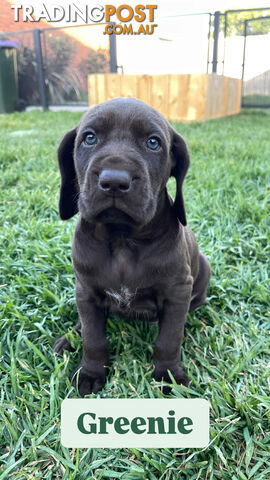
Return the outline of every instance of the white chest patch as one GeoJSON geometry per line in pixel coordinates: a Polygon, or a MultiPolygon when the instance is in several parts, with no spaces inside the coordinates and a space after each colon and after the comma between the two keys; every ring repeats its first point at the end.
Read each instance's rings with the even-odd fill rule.
{"type": "Polygon", "coordinates": [[[118,307],[125,308],[130,308],[131,300],[135,297],[136,293],[132,293],[128,288],[122,285],[120,291],[108,290],[104,292],[116,303],[118,307]]]}

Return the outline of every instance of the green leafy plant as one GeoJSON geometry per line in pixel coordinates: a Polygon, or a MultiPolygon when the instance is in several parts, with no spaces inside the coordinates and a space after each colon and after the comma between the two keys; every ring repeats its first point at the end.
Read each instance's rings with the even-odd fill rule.
{"type": "Polygon", "coordinates": [[[95,49],[89,48],[89,54],[86,60],[81,61],[79,68],[83,73],[83,74],[98,73],[108,73],[110,70],[109,58],[109,54],[107,50],[103,49],[93,50],[95,49]]]}
{"type": "Polygon", "coordinates": [[[25,46],[21,43],[18,47],[17,51],[18,67],[18,88],[19,98],[23,99],[28,105],[38,105],[40,102],[40,96],[38,83],[37,68],[36,58],[34,50],[30,48],[25,46]]]}
{"type": "MultiPolygon", "coordinates": [[[[244,31],[244,21],[250,19],[255,19],[259,17],[266,16],[264,17],[270,16],[270,9],[261,11],[259,10],[239,12],[232,12],[228,13],[227,18],[227,36],[239,35],[243,35],[244,31]]],[[[251,21],[248,25],[248,29],[247,33],[250,35],[261,35],[266,34],[270,32],[270,21],[269,17],[264,19],[259,19],[256,21],[251,21]]],[[[221,29],[225,28],[224,27],[224,16],[221,16],[220,19],[221,25],[221,29]]]]}
{"type": "Polygon", "coordinates": [[[44,37],[44,41],[45,77],[45,81],[49,103],[65,103],[65,101],[75,101],[81,99],[81,94],[82,82],[79,74],[74,67],[71,66],[73,58],[77,49],[75,44],[68,38],[61,36],[56,36],[50,33],[48,37],[44,37]]]}
{"type": "MultiPolygon", "coordinates": [[[[70,38],[62,34],[57,34],[44,32],[42,38],[42,47],[45,82],[47,98],[50,104],[61,104],[69,102],[87,101],[87,75],[90,73],[109,71],[109,53],[105,50],[96,50],[89,48],[89,56],[85,59],[81,60],[79,64],[76,62],[77,46],[70,38]]],[[[34,49],[24,45],[21,43],[18,48],[19,97],[26,101],[27,105],[36,105],[40,104],[40,97],[38,81],[36,56],[34,49]]]]}

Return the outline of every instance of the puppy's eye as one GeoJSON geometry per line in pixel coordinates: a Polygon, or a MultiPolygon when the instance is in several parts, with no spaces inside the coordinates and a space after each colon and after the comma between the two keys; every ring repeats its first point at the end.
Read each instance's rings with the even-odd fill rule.
{"type": "Polygon", "coordinates": [[[160,146],[160,142],[158,138],[156,137],[151,137],[147,140],[146,144],[149,149],[154,150],[158,150],[160,146]]]}
{"type": "Polygon", "coordinates": [[[88,133],[85,135],[84,142],[87,145],[92,145],[96,143],[97,142],[97,138],[95,134],[93,133],[88,133]]]}

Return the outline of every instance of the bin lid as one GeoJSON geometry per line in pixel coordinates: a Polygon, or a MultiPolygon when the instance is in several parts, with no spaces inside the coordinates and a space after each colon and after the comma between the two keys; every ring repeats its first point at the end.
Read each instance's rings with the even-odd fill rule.
{"type": "Polygon", "coordinates": [[[13,48],[18,46],[18,42],[4,41],[0,40],[0,48],[3,47],[9,47],[9,48],[13,47],[13,48]]]}

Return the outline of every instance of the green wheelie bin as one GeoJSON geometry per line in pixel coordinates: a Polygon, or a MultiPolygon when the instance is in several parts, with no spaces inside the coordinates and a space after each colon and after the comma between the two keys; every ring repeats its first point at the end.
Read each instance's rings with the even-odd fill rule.
{"type": "Polygon", "coordinates": [[[16,103],[18,99],[18,82],[17,59],[17,53],[16,49],[17,43],[8,41],[0,41],[0,113],[8,113],[13,112],[16,108],[16,103]]]}

